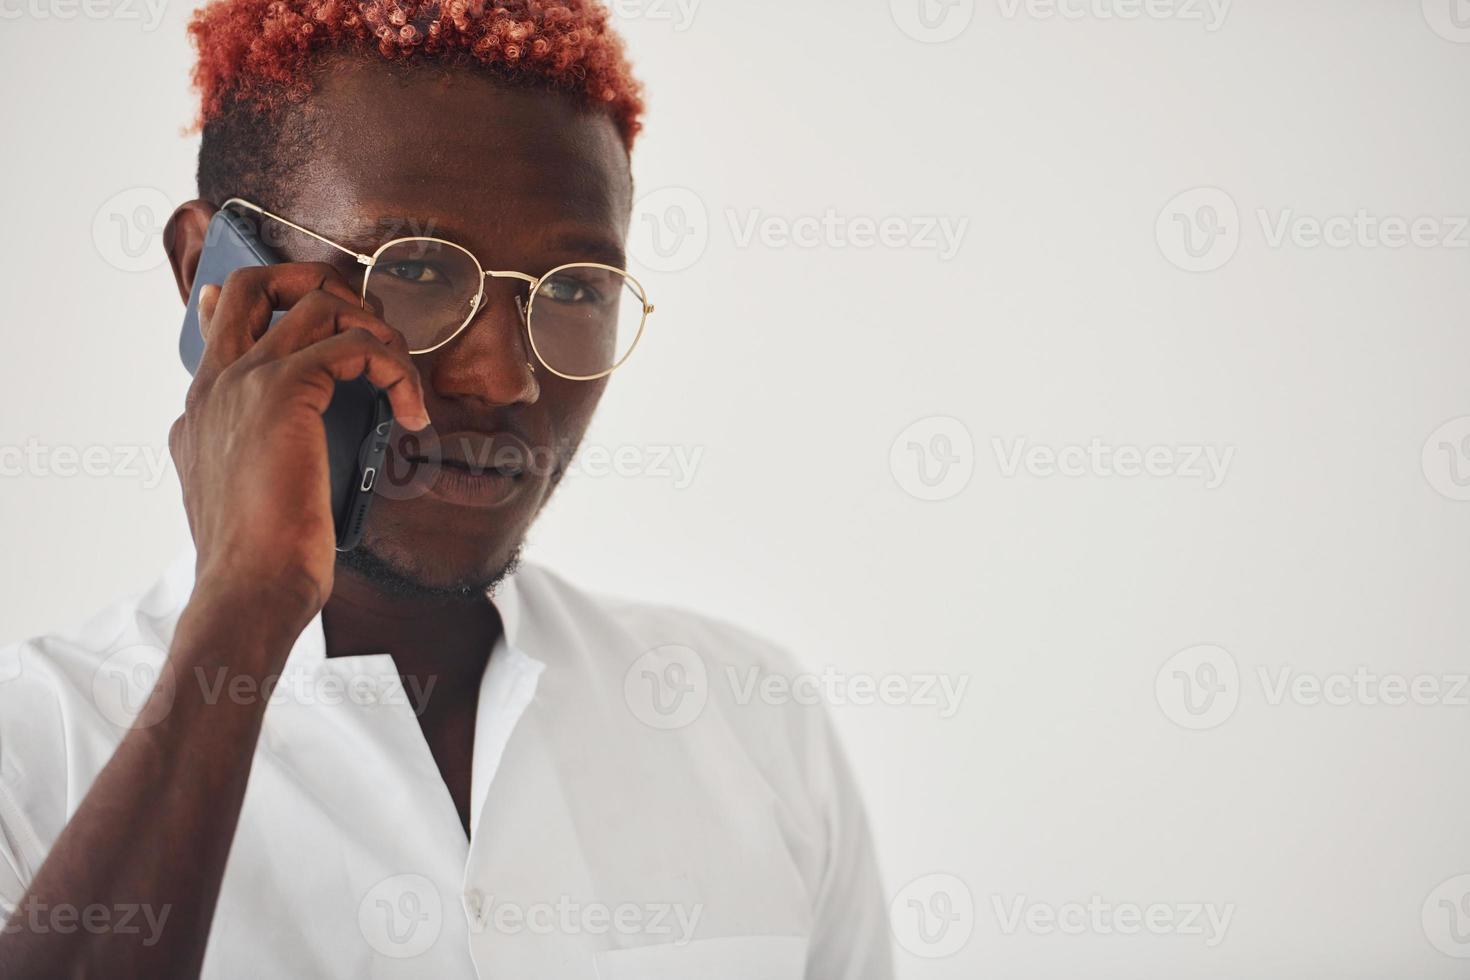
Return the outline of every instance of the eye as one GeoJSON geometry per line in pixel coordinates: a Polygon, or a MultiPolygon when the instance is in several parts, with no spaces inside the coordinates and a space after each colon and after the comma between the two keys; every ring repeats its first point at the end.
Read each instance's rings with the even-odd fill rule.
{"type": "Polygon", "coordinates": [[[442,283],[448,280],[441,269],[434,264],[429,262],[406,260],[399,260],[378,266],[379,270],[395,278],[410,282],[427,284],[434,283],[442,283]]]}
{"type": "Polygon", "coordinates": [[[536,294],[552,301],[564,303],[597,303],[600,299],[600,294],[589,284],[567,274],[558,274],[542,282],[536,294]]]}

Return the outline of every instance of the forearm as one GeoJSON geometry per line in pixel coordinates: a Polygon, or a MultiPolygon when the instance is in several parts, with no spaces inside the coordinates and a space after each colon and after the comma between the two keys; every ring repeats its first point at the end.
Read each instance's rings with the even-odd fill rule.
{"type": "Polygon", "coordinates": [[[261,678],[278,671],[302,625],[308,604],[265,607],[292,609],[285,616],[264,611],[259,602],[238,595],[219,597],[197,594],[183,614],[159,680],[138,717],[68,823],[0,937],[0,973],[8,977],[131,976],[193,976],[199,973],[228,852],[235,832],[265,708],[264,699],[212,698],[199,676],[216,677],[221,669],[261,678]],[[47,911],[62,908],[79,921],[81,910],[94,905],[131,912],[132,919],[155,927],[132,930],[75,928],[64,933],[47,925],[47,911]]]}

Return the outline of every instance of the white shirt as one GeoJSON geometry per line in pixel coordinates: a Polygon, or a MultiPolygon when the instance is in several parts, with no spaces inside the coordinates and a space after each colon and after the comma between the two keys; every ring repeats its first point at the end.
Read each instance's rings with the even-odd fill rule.
{"type": "MultiPolygon", "coordinates": [[[[882,980],[891,976],[886,911],[861,802],[823,710],[766,697],[752,681],[794,672],[788,656],[739,628],[684,612],[592,597],[542,569],[524,565],[492,598],[506,627],[481,681],[473,757],[471,831],[468,841],[389,654],[326,659],[319,617],[299,638],[273,691],[220,687],[215,677],[182,678],[222,697],[270,697],[236,834],[225,872],[202,974],[208,978],[458,978],[543,980],[882,980]]],[[[193,584],[190,554],[139,600],[115,605],[73,634],[42,637],[0,651],[0,900],[11,910],[121,739],[155,678],[193,584]]],[[[167,927],[167,909],[97,910],[95,920],[150,936],[167,927]]]]}

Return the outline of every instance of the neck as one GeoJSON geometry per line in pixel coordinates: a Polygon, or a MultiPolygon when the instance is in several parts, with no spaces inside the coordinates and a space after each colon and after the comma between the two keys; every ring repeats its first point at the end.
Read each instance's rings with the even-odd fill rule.
{"type": "Polygon", "coordinates": [[[321,614],[328,658],[388,653],[393,657],[400,674],[424,683],[432,679],[434,690],[474,693],[493,646],[504,631],[498,612],[487,596],[477,594],[468,598],[410,597],[388,594],[354,571],[339,565],[332,593],[321,614]]]}

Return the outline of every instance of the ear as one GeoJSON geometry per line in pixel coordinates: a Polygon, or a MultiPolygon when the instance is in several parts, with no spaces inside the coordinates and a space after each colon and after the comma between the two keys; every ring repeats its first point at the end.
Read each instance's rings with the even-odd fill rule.
{"type": "Polygon", "coordinates": [[[180,205],[173,213],[166,224],[163,234],[163,243],[175,276],[181,300],[187,304],[206,237],[209,222],[217,210],[213,204],[203,200],[195,199],[180,205]]]}

